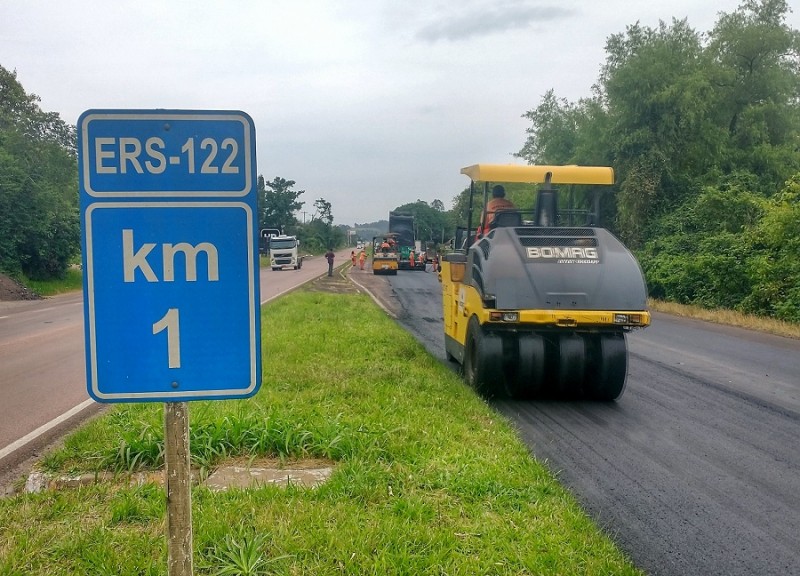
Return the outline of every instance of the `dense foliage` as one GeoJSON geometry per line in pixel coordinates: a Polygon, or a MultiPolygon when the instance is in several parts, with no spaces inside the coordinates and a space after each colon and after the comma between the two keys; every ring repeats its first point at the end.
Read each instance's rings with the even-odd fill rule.
{"type": "Polygon", "coordinates": [[[785,23],[789,8],[785,0],[745,0],[733,14],[721,13],[713,30],[704,35],[694,31],[685,20],[662,23],[655,29],[635,24],[607,39],[607,57],[591,97],[571,103],[548,91],[538,106],[524,115],[531,123],[526,141],[518,156],[533,164],[613,165],[617,176],[616,193],[607,207],[612,229],[638,253],[653,297],[712,307],[726,307],[800,322],[800,223],[800,34],[785,23]]]}
{"type": "Polygon", "coordinates": [[[71,260],[79,253],[80,235],[78,209],[77,170],[74,127],[63,122],[57,114],[43,112],[38,105],[39,97],[33,94],[27,94],[17,79],[16,72],[11,72],[0,66],[0,270],[14,274],[22,273],[30,278],[39,279],[63,276],[71,260]]]}
{"type": "Polygon", "coordinates": [[[414,215],[415,237],[425,243],[444,243],[452,234],[453,226],[441,200],[433,200],[430,204],[422,200],[418,200],[413,203],[408,203],[397,207],[393,211],[404,214],[414,215]]]}

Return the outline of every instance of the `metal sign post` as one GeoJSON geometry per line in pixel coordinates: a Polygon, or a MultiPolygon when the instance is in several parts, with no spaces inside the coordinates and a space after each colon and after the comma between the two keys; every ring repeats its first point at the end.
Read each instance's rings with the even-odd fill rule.
{"type": "Polygon", "coordinates": [[[191,494],[188,401],[250,397],[257,392],[261,381],[257,204],[256,197],[255,128],[249,115],[236,111],[136,110],[88,110],[78,120],[78,155],[82,234],[87,385],[90,396],[100,402],[165,401],[165,430],[170,576],[186,576],[192,572],[191,494]]]}

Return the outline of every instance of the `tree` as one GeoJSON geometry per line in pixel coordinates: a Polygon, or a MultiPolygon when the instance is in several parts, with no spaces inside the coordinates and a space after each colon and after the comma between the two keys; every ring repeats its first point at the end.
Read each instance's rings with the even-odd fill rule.
{"type": "Polygon", "coordinates": [[[329,247],[336,248],[344,244],[346,236],[345,228],[332,225],[334,218],[332,212],[332,205],[322,197],[314,201],[315,210],[309,223],[296,226],[296,232],[302,244],[311,251],[322,251],[329,247]]]}
{"type": "Polygon", "coordinates": [[[579,130],[581,110],[575,105],[562,98],[557,97],[551,88],[545,94],[541,102],[536,108],[525,113],[523,117],[530,121],[531,125],[526,131],[528,136],[521,150],[514,155],[526,159],[531,164],[565,164],[571,162],[575,155],[579,130]]]}
{"type": "Polygon", "coordinates": [[[737,11],[730,14],[722,14],[710,35],[711,42],[706,50],[714,66],[719,104],[716,108],[721,126],[728,133],[725,170],[738,170],[747,169],[761,176],[761,181],[767,191],[773,192],[800,169],[796,143],[800,133],[800,116],[797,111],[800,97],[800,33],[787,25],[786,20],[789,9],[786,0],[745,0],[737,11]]]}
{"type": "Polygon", "coordinates": [[[0,269],[13,273],[22,273],[35,280],[62,276],[80,248],[80,233],[78,211],[78,183],[74,127],[63,122],[57,114],[44,112],[38,107],[39,97],[33,94],[27,94],[16,78],[16,72],[9,72],[0,65],[0,269]]]}
{"type": "Polygon", "coordinates": [[[442,242],[447,239],[452,235],[453,229],[447,214],[443,211],[443,204],[440,200],[434,200],[432,204],[436,204],[442,209],[438,209],[422,200],[417,200],[416,202],[402,205],[392,211],[414,215],[415,232],[416,238],[426,242],[442,242]]]}
{"type": "Polygon", "coordinates": [[[318,198],[314,203],[315,210],[311,220],[318,219],[324,222],[329,226],[331,226],[334,218],[331,209],[332,209],[331,204],[322,198],[318,198]]]}
{"type": "Polygon", "coordinates": [[[648,223],[659,214],[680,204],[686,197],[697,192],[696,178],[707,168],[718,163],[713,153],[720,148],[715,140],[719,134],[713,123],[713,110],[716,104],[709,82],[700,36],[685,20],[674,20],[669,26],[661,22],[657,30],[637,25],[628,27],[626,34],[612,35],[607,44],[607,60],[600,77],[608,107],[612,137],[611,152],[620,185],[618,198],[619,232],[632,246],[639,246],[647,239],[648,223]]]}
{"type": "Polygon", "coordinates": [[[292,189],[296,182],[279,177],[275,177],[272,181],[266,182],[260,174],[258,180],[258,190],[260,215],[259,220],[261,228],[275,228],[283,230],[298,223],[294,213],[301,209],[304,203],[298,200],[299,196],[303,194],[305,190],[296,191],[292,189]]]}

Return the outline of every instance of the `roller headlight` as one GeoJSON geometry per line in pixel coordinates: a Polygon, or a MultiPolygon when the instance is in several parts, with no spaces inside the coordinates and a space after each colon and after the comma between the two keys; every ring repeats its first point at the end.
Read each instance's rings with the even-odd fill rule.
{"type": "Polygon", "coordinates": [[[490,313],[490,321],[501,322],[519,322],[519,312],[515,311],[494,311],[490,313]]]}

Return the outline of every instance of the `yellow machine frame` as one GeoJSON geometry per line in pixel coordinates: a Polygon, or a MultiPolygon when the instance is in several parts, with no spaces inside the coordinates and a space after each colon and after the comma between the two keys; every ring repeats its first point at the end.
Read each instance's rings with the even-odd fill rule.
{"type": "Polygon", "coordinates": [[[372,269],[374,275],[383,274],[396,275],[399,267],[400,254],[396,251],[391,251],[385,254],[380,251],[378,241],[379,237],[374,237],[372,243],[373,247],[372,262],[372,269]]]}

